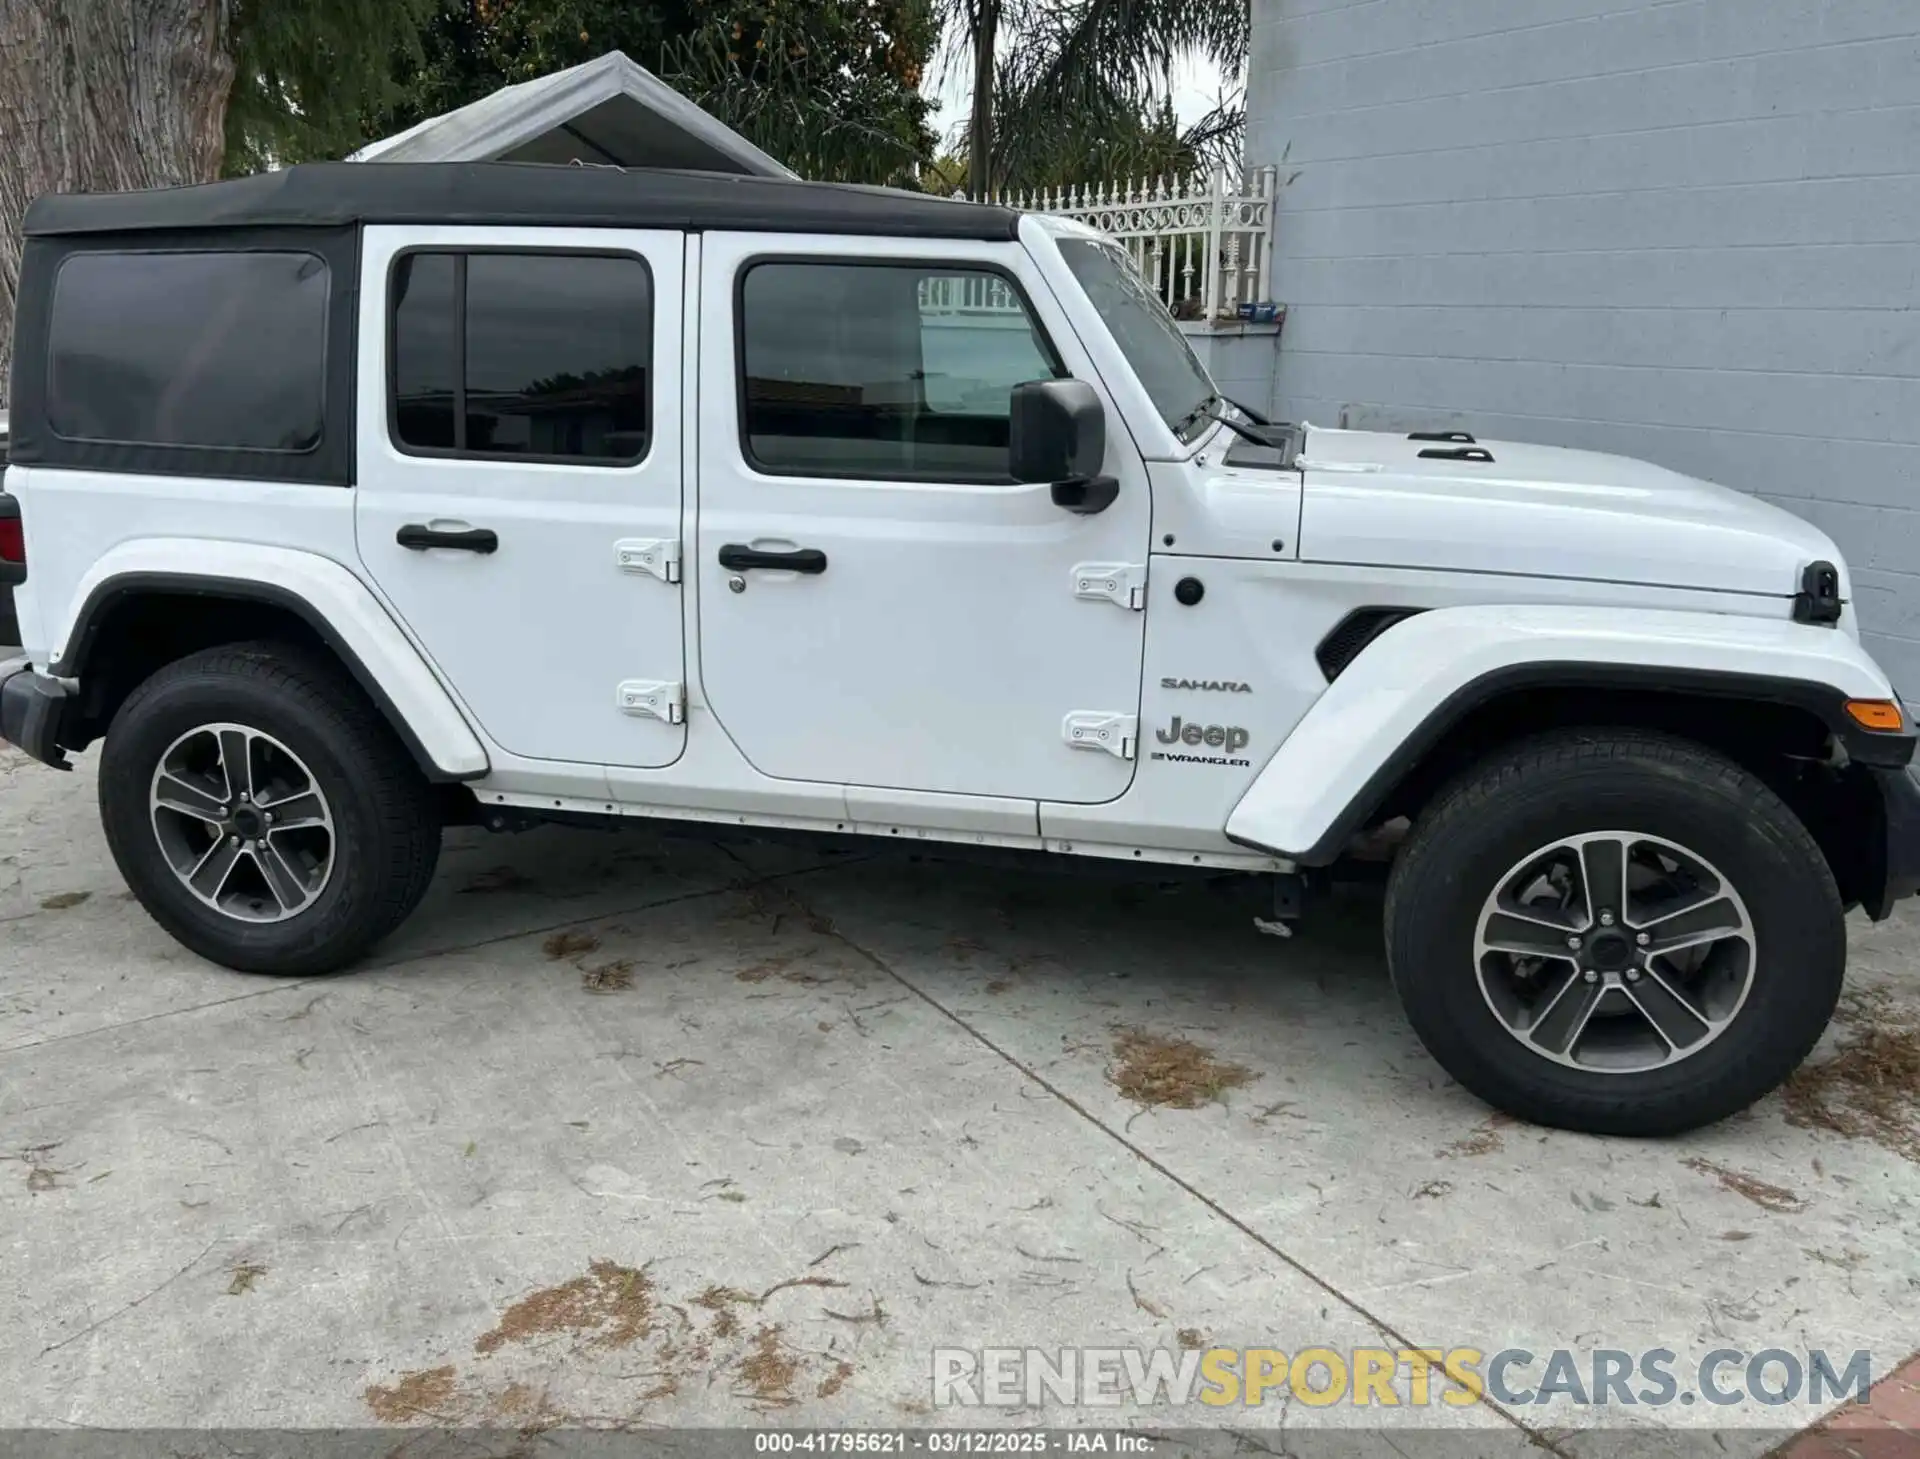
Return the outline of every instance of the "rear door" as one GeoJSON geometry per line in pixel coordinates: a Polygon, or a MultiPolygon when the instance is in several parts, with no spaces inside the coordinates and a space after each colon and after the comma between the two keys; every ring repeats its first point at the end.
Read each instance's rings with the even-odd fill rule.
{"type": "Polygon", "coordinates": [[[530,759],[644,767],[671,764],[684,749],[684,649],[677,548],[683,495],[679,397],[684,237],[677,232],[446,227],[366,230],[356,531],[362,563],[489,737],[508,753],[530,759]]]}
{"type": "Polygon", "coordinates": [[[716,719],[755,768],[770,776],[894,790],[1086,803],[1119,797],[1130,783],[1141,670],[1150,503],[1142,460],[1062,311],[1022,249],[1011,243],[708,234],[702,250],[697,562],[702,686],[716,719]],[[1015,484],[1008,473],[1009,394],[1016,383],[1066,374],[1090,380],[1108,410],[1106,470],[1120,478],[1119,499],[1098,515],[1075,515],[1054,504],[1047,484],[1015,484]]]}

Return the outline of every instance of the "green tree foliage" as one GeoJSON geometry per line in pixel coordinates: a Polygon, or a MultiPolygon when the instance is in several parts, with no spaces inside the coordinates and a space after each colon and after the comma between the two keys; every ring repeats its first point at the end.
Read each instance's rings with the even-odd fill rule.
{"type": "Polygon", "coordinates": [[[1206,55],[1231,75],[1243,66],[1248,36],[1248,0],[231,0],[231,34],[236,73],[227,115],[227,171],[244,172],[271,163],[337,156],[507,86],[621,50],[805,177],[926,187],[938,191],[1048,187],[1109,178],[1187,172],[1237,155],[1243,120],[1238,101],[1227,101],[1196,124],[1180,127],[1167,101],[1173,64],[1185,55],[1206,55]],[[975,118],[956,157],[963,179],[940,167],[920,85],[944,34],[952,59],[975,77],[975,118]]]}
{"type": "Polygon", "coordinates": [[[231,0],[228,23],[235,78],[227,101],[225,171],[230,175],[249,173],[276,162],[342,156],[363,144],[366,118],[393,105],[403,96],[398,77],[422,62],[421,32],[433,17],[437,0],[231,0]]]}
{"type": "Polygon", "coordinates": [[[717,0],[699,7],[705,14],[697,26],[663,48],[661,75],[691,99],[807,178],[910,185],[922,165],[931,160],[935,140],[926,122],[931,108],[918,87],[938,39],[937,24],[928,0],[717,0]]]}
{"type": "Polygon", "coordinates": [[[971,73],[974,101],[966,148],[969,191],[1007,190],[1186,171],[1227,162],[1238,154],[1245,116],[1237,98],[1228,99],[1191,127],[1179,127],[1168,100],[1173,66],[1185,56],[1203,55],[1231,77],[1244,68],[1250,29],[1248,0],[938,0],[941,19],[952,35],[951,55],[971,73]],[[991,62],[979,38],[995,36],[991,62]]]}
{"type": "MultiPolygon", "coordinates": [[[[1004,114],[1014,116],[1018,129],[997,146],[993,188],[998,194],[1138,179],[1178,177],[1238,163],[1245,118],[1237,98],[1229,98],[1193,124],[1181,125],[1168,98],[1147,103],[1143,114],[1131,114],[1117,105],[1091,120],[1066,110],[1022,117],[1018,93],[1008,98],[1004,114]]],[[[970,170],[966,160],[946,159],[952,171],[937,177],[922,174],[926,191],[971,191],[970,170]]]]}
{"type": "Polygon", "coordinates": [[[484,96],[501,86],[540,77],[618,49],[806,177],[865,182],[908,182],[932,153],[928,103],[919,92],[920,79],[939,36],[930,0],[462,0],[426,0],[431,7],[413,50],[397,49],[391,70],[396,93],[364,114],[355,146],[484,96]]]}

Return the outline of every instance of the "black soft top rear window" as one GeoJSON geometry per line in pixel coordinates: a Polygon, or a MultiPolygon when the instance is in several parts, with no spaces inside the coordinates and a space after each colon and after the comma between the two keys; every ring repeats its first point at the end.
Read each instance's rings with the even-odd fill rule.
{"type": "Polygon", "coordinates": [[[56,277],[49,337],[46,414],[52,432],[70,441],[241,451],[311,452],[322,439],[329,271],[323,260],[310,252],[95,252],[69,256],[56,277]]]}
{"type": "Polygon", "coordinates": [[[358,230],[289,228],[30,238],[25,249],[16,317],[12,389],[12,458],[15,463],[123,473],[348,485],[353,481],[355,311],[358,293],[358,230]]]}

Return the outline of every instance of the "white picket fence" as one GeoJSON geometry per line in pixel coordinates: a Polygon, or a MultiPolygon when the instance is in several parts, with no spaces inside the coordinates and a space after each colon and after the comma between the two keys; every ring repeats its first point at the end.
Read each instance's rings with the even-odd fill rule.
{"type": "Polygon", "coordinates": [[[918,296],[921,313],[929,317],[960,317],[986,315],[1018,317],[1025,312],[1010,285],[998,276],[984,273],[967,272],[929,276],[920,280],[918,296]]]}
{"type": "Polygon", "coordinates": [[[1142,276],[1178,318],[1214,320],[1240,318],[1242,306],[1270,302],[1273,213],[1276,168],[1262,166],[1235,180],[1223,171],[1181,179],[1143,179],[994,195],[987,200],[1011,208],[1075,218],[1110,235],[1124,246],[1142,276]]]}

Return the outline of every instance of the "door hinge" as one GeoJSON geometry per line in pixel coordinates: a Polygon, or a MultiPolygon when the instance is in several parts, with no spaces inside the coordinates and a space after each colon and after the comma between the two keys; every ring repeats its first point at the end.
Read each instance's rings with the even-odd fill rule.
{"type": "Polygon", "coordinates": [[[681,545],[678,539],[623,539],[615,543],[616,566],[623,572],[648,574],[666,583],[681,582],[681,545]]]}
{"type": "Polygon", "coordinates": [[[1147,568],[1145,564],[1111,563],[1082,563],[1072,568],[1073,595],[1081,599],[1109,601],[1129,610],[1138,611],[1145,609],[1147,568]]]}
{"type": "Polygon", "coordinates": [[[1076,711],[1068,714],[1063,723],[1063,740],[1072,748],[1104,752],[1124,760],[1134,760],[1137,731],[1137,716],[1093,711],[1076,711]]]}
{"type": "Polygon", "coordinates": [[[678,681],[624,681],[618,687],[618,706],[624,713],[635,716],[656,718],[670,724],[684,723],[685,707],[684,685],[678,681]]]}

